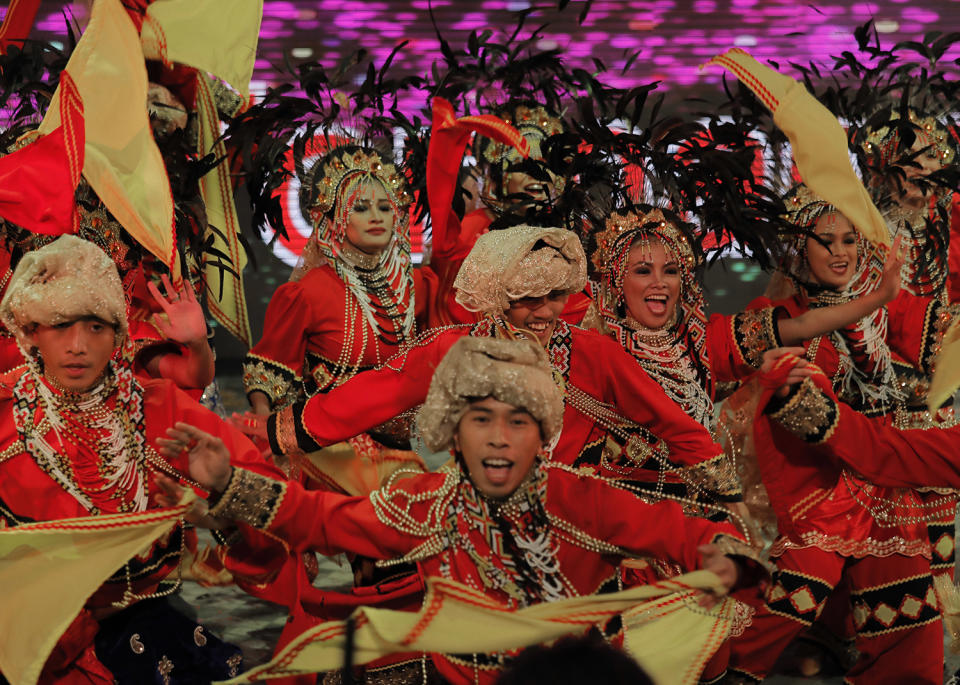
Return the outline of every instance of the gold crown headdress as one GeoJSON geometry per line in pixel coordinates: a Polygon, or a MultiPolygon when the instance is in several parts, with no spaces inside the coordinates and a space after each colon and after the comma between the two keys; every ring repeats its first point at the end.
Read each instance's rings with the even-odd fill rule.
{"type": "Polygon", "coordinates": [[[597,271],[601,273],[612,273],[616,268],[615,262],[624,257],[629,248],[638,238],[642,239],[646,233],[651,238],[665,243],[686,270],[692,271],[697,266],[697,260],[689,239],[676,225],[674,221],[668,218],[659,207],[646,210],[638,208],[620,212],[614,212],[606,219],[605,229],[596,235],[596,246],[592,261],[597,271]]]}
{"type": "MultiPolygon", "coordinates": [[[[790,190],[785,198],[785,203],[787,210],[785,217],[791,224],[803,228],[811,228],[819,218],[825,214],[837,211],[836,207],[825,201],[804,184],[800,183],[790,190]]],[[[799,234],[801,238],[806,239],[806,234],[799,234]]]]}
{"type": "Polygon", "coordinates": [[[310,169],[301,187],[300,206],[310,218],[314,227],[319,229],[326,218],[328,225],[321,231],[323,240],[339,245],[344,239],[346,223],[352,204],[350,200],[351,191],[359,189],[364,181],[375,180],[380,182],[397,214],[395,231],[401,238],[408,240],[408,217],[407,210],[412,201],[406,179],[393,163],[386,162],[376,150],[356,146],[346,146],[333,149],[310,169]]]}
{"type": "MultiPolygon", "coordinates": [[[[553,135],[563,133],[564,125],[559,117],[551,113],[543,106],[527,104],[521,104],[499,113],[506,123],[513,125],[527,140],[530,145],[530,158],[537,159],[542,157],[541,142],[553,135]]],[[[520,159],[519,153],[510,145],[492,141],[482,149],[482,157],[488,162],[492,164],[502,165],[506,162],[514,162],[520,159]]]]}
{"type": "Polygon", "coordinates": [[[344,152],[334,148],[321,160],[314,165],[308,175],[309,183],[304,186],[302,192],[306,193],[305,207],[325,214],[335,207],[338,195],[345,181],[360,176],[375,178],[380,181],[399,207],[407,208],[412,199],[407,188],[406,180],[393,163],[385,163],[379,153],[374,150],[358,147],[352,150],[346,148],[344,152]]]}
{"type": "MultiPolygon", "coordinates": [[[[911,109],[909,113],[909,120],[914,126],[915,133],[924,146],[931,146],[941,164],[949,164],[953,161],[955,154],[955,149],[951,142],[951,138],[949,133],[942,123],[932,116],[922,116],[911,109]]],[[[862,144],[863,150],[869,155],[879,152],[881,164],[886,165],[893,161],[899,144],[899,134],[896,126],[889,125],[869,130],[865,139],[862,144]]],[[[891,122],[900,120],[900,112],[893,111],[890,118],[891,122]]]]}

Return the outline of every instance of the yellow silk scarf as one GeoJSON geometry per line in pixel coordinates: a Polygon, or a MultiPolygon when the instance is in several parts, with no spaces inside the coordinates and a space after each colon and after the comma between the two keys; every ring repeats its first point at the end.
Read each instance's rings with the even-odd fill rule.
{"type": "Polygon", "coordinates": [[[729,70],[755,94],[773,114],[774,121],[790,140],[794,159],[804,183],[824,200],[834,206],[855,225],[862,235],[875,244],[889,246],[891,241],[886,223],[873,203],[867,191],[853,169],[849,160],[846,134],[837,119],[797,81],[759,63],[745,51],[735,48],[711,59],[706,65],[719,65],[729,70]]]}
{"type": "Polygon", "coordinates": [[[0,530],[0,587],[4,588],[0,608],[0,670],[12,685],[32,685],[36,683],[44,665],[59,638],[82,609],[88,597],[131,558],[148,551],[154,541],[172,529],[196,497],[192,493],[177,507],[152,510],[135,514],[121,514],[65,519],[31,524],[0,530]]]}
{"type": "MultiPolygon", "coordinates": [[[[353,663],[363,664],[393,653],[448,653],[501,652],[546,642],[583,630],[625,611],[626,647],[659,684],[696,683],[699,672],[729,633],[735,601],[727,597],[710,611],[697,606],[696,599],[700,591],[718,588],[719,578],[709,571],[697,571],[679,577],[610,594],[588,596],[535,605],[514,612],[476,590],[448,579],[430,577],[423,605],[418,613],[363,607],[354,612],[353,663]]],[[[226,683],[249,683],[264,679],[327,671],[343,667],[347,621],[328,621],[306,631],[292,641],[271,662],[252,669],[226,683]]]]}

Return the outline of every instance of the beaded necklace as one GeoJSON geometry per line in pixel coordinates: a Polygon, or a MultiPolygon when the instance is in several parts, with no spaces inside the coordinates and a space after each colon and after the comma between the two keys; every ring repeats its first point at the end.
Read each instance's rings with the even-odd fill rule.
{"type": "Polygon", "coordinates": [[[458,496],[450,503],[445,528],[450,544],[451,554],[458,548],[470,558],[485,589],[493,589],[506,593],[519,608],[543,601],[554,601],[577,594],[561,572],[556,554],[557,548],[550,520],[546,513],[547,483],[542,462],[538,459],[524,483],[506,499],[501,501],[488,499],[476,490],[469,478],[463,478],[458,489],[458,496]],[[480,536],[487,548],[478,550],[471,539],[471,530],[480,536]]]}
{"type": "Polygon", "coordinates": [[[379,346],[394,348],[407,342],[413,337],[415,308],[412,270],[409,266],[409,259],[405,260],[398,256],[399,249],[394,245],[375,255],[368,255],[344,243],[336,253],[328,252],[326,256],[345,285],[344,320],[344,340],[332,371],[334,386],[342,384],[354,376],[364,365],[365,354],[372,334],[381,344],[374,343],[375,366],[383,364],[379,346]],[[357,334],[356,322],[359,317],[363,323],[359,326],[360,348],[354,359],[351,354],[357,334]],[[378,315],[388,323],[384,326],[378,319],[378,315]]]}
{"type": "Polygon", "coordinates": [[[39,378],[39,369],[30,368],[18,379],[13,390],[13,415],[15,428],[27,452],[42,469],[94,516],[107,507],[115,507],[118,512],[144,511],[147,507],[145,437],[142,389],[129,370],[112,362],[104,383],[84,394],[57,393],[39,378]],[[76,458],[71,458],[65,448],[68,443],[76,447],[76,458]],[[47,440],[52,434],[59,446],[55,447],[47,440]],[[113,408],[108,407],[111,396],[116,398],[113,408]]]}
{"type": "Polygon", "coordinates": [[[623,347],[633,356],[648,375],[660,384],[666,394],[692,418],[712,432],[715,428],[714,405],[708,389],[711,379],[705,366],[694,364],[692,356],[697,352],[689,348],[684,336],[667,331],[650,331],[631,325],[632,318],[627,317],[622,323],[611,319],[605,319],[605,323],[623,347]]]}

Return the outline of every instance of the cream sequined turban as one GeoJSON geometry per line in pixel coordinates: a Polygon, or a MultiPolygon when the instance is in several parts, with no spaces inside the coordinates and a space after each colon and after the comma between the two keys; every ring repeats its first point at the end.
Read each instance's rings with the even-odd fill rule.
{"type": "Polygon", "coordinates": [[[116,338],[118,346],[127,332],[126,306],[123,288],[114,262],[98,247],[90,242],[71,235],[65,235],[39,249],[26,253],[15,269],[5,295],[0,303],[0,318],[10,331],[22,339],[31,324],[55,325],[89,316],[93,316],[116,326],[116,338]]]}
{"type": "Polygon", "coordinates": [[[561,291],[568,294],[582,290],[586,282],[586,258],[580,241],[573,232],[558,228],[544,228],[521,225],[507,229],[491,231],[479,237],[473,248],[464,261],[454,283],[457,301],[468,310],[488,314],[501,314],[509,308],[510,302],[527,297],[540,297],[554,291],[561,291]]]}
{"type": "Polygon", "coordinates": [[[454,344],[436,368],[427,397],[419,412],[417,424],[426,446],[433,451],[447,450],[453,446],[453,436],[460,420],[467,411],[470,401],[490,397],[525,410],[540,423],[544,442],[548,443],[559,433],[562,424],[563,400],[560,390],[554,381],[551,367],[541,346],[525,339],[516,341],[479,337],[463,337],[454,344]]]}

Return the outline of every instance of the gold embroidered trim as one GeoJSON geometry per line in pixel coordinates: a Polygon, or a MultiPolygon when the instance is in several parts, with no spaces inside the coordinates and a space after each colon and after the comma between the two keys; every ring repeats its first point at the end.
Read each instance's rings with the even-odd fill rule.
{"type": "Polygon", "coordinates": [[[735,466],[725,453],[691,466],[681,469],[684,474],[684,480],[699,483],[704,489],[725,497],[731,497],[743,494],[735,466]]]}
{"type": "Polygon", "coordinates": [[[769,552],[770,557],[778,557],[789,549],[802,549],[814,547],[827,552],[834,552],[844,556],[860,558],[869,556],[884,557],[894,555],[931,557],[931,545],[929,540],[908,540],[898,536],[885,540],[876,540],[871,537],[864,539],[849,539],[836,535],[828,535],[822,532],[811,531],[800,534],[800,542],[783,537],[775,541],[769,552]]]}
{"type": "Polygon", "coordinates": [[[294,414],[292,406],[288,406],[276,413],[276,440],[282,454],[298,454],[302,452],[299,446],[296,435],[296,418],[294,414]]]}
{"type": "Polygon", "coordinates": [[[271,525],[280,507],[287,489],[287,484],[240,468],[235,468],[229,484],[219,501],[209,510],[210,516],[240,521],[259,529],[266,529],[271,525]]]}
{"type": "Polygon", "coordinates": [[[806,378],[784,407],[771,414],[771,420],[775,421],[796,436],[809,443],[823,443],[831,437],[839,420],[839,412],[836,403],[819,389],[812,378],[806,378]]]}
{"type": "Polygon", "coordinates": [[[929,306],[925,317],[922,341],[923,346],[920,352],[920,366],[932,376],[936,358],[941,348],[943,338],[952,323],[960,314],[960,305],[944,306],[934,300],[929,306]]]}
{"type": "Polygon", "coordinates": [[[273,361],[248,353],[247,357],[242,366],[243,372],[242,381],[247,394],[256,391],[262,392],[269,397],[272,407],[287,406],[296,400],[299,396],[300,376],[283,366],[273,361]]]}
{"type": "Polygon", "coordinates": [[[764,352],[779,346],[779,339],[776,331],[775,308],[771,307],[760,309],[742,311],[731,318],[731,323],[733,339],[743,360],[753,367],[759,369],[762,364],[764,352]]]}

